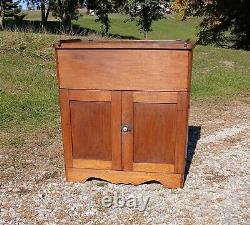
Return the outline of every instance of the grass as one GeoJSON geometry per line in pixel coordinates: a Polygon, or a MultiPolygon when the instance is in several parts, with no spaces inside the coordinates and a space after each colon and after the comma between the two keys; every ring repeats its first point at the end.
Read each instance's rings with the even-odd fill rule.
{"type": "Polygon", "coordinates": [[[1,56],[0,61],[0,121],[0,128],[3,138],[0,142],[6,142],[9,144],[22,143],[24,142],[22,134],[26,134],[29,131],[33,131],[37,129],[48,129],[52,130],[58,127],[58,106],[57,91],[55,75],[55,71],[52,47],[51,44],[57,39],[55,36],[51,35],[24,33],[2,32],[1,31],[0,36],[1,41],[0,46],[0,52],[1,56]],[[6,138],[5,133],[13,133],[13,137],[6,138]]]}
{"type": "MultiPolygon", "coordinates": [[[[192,39],[196,39],[197,28],[199,21],[197,18],[189,18],[185,21],[177,21],[174,15],[167,15],[165,19],[155,22],[152,27],[153,31],[149,35],[149,39],[185,39],[189,38],[192,39]]],[[[124,15],[118,14],[110,14],[111,23],[112,27],[111,25],[110,33],[114,35],[118,35],[128,37],[133,37],[137,39],[144,39],[143,34],[139,32],[136,26],[135,22],[128,21],[125,23],[124,21],[128,19],[128,17],[124,15]]],[[[89,28],[99,33],[101,32],[100,23],[95,21],[97,17],[95,16],[88,16],[84,15],[79,17],[78,21],[74,21],[74,24],[80,25],[82,27],[89,28]]],[[[27,13],[26,20],[40,20],[40,11],[32,11],[27,13]]],[[[54,17],[50,16],[48,20],[56,20],[54,17]]]]}
{"type": "Polygon", "coordinates": [[[210,46],[197,46],[194,52],[194,57],[192,79],[192,95],[193,99],[221,98],[229,98],[244,93],[249,93],[250,89],[250,69],[249,65],[250,57],[250,51],[229,49],[217,48],[210,46]]]}
{"type": "MultiPolygon", "coordinates": [[[[59,129],[59,113],[57,83],[55,73],[54,51],[52,47],[53,43],[60,39],[70,38],[68,37],[48,34],[1,31],[0,36],[0,128],[0,145],[13,145],[18,146],[25,145],[28,134],[35,132],[45,132],[51,135],[59,129]]],[[[197,46],[194,51],[194,59],[192,79],[192,99],[196,100],[199,99],[206,100],[216,98],[220,99],[231,98],[240,94],[249,94],[250,86],[250,69],[249,65],[250,57],[250,52],[241,50],[225,49],[208,46],[197,46]]],[[[160,21],[154,24],[154,30],[150,35],[150,39],[182,39],[186,37],[195,38],[195,26],[198,22],[193,19],[183,22],[179,22],[172,17],[168,19],[160,21]]],[[[114,34],[133,36],[137,38],[142,38],[142,36],[136,29],[135,24],[131,22],[124,24],[122,16],[116,14],[112,16],[112,23],[111,32],[114,34]]],[[[95,17],[82,17],[77,23],[98,31],[99,25],[94,21],[95,17]]]]}
{"type": "MultiPolygon", "coordinates": [[[[186,21],[177,21],[173,15],[167,15],[166,19],[155,22],[152,27],[153,31],[149,35],[149,39],[188,39],[186,38],[196,39],[196,28],[198,24],[198,19],[190,18],[186,21]]],[[[134,21],[133,22],[129,21],[125,23],[124,21],[128,18],[126,16],[118,14],[114,14],[110,16],[112,27],[111,25],[110,33],[115,35],[117,34],[125,36],[129,36],[133,37],[137,39],[143,39],[143,34],[139,32],[134,21]]],[[[100,32],[100,23],[95,22],[96,16],[84,16],[79,18],[79,20],[75,23],[84,27],[93,29],[98,32],[100,32]]]]}

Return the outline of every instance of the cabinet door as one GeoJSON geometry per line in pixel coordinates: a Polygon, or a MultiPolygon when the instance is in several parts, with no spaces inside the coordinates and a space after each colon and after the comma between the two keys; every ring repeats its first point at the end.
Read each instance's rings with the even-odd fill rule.
{"type": "Polygon", "coordinates": [[[60,90],[61,102],[61,107],[63,131],[64,140],[65,158],[66,167],[102,169],[108,169],[121,170],[121,134],[120,130],[121,116],[121,91],[106,91],[84,90],[63,90],[60,90]]]}
{"type": "Polygon", "coordinates": [[[184,168],[185,153],[186,147],[187,115],[188,109],[187,105],[188,101],[188,93],[168,92],[133,92],[127,91],[122,93],[122,117],[123,125],[122,140],[123,164],[123,169],[129,171],[159,172],[172,173],[184,173],[184,168]]]}

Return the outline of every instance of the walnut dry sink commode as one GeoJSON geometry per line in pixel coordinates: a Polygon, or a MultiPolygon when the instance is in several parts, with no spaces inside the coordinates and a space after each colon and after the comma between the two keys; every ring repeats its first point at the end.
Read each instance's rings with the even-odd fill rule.
{"type": "Polygon", "coordinates": [[[60,90],[60,98],[64,151],[66,176],[68,181],[84,181],[91,177],[98,178],[117,183],[125,183],[138,184],[152,180],[161,182],[165,187],[172,188],[183,187],[183,183],[186,152],[190,86],[193,43],[181,41],[89,41],[71,40],[69,41],[61,41],[55,45],[57,62],[57,72],[60,90]]]}

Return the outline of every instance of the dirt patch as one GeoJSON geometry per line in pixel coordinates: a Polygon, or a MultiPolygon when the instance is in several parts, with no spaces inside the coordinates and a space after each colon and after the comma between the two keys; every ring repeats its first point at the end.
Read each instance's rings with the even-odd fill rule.
{"type": "Polygon", "coordinates": [[[225,60],[225,61],[220,62],[225,65],[225,66],[229,68],[233,68],[235,63],[233,61],[229,61],[225,60]]]}

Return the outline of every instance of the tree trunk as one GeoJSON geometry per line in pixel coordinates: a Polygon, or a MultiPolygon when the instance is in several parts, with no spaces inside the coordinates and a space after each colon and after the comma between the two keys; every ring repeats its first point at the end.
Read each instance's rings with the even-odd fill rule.
{"type": "Polygon", "coordinates": [[[46,23],[47,23],[49,15],[50,10],[51,6],[49,1],[48,5],[49,3],[46,14],[45,15],[45,19],[46,23]]]}
{"type": "Polygon", "coordinates": [[[147,41],[148,37],[148,32],[146,30],[144,33],[144,39],[146,39],[147,41]]]}
{"type": "Polygon", "coordinates": [[[67,17],[63,19],[62,22],[64,30],[66,33],[70,33],[72,30],[72,22],[70,18],[67,17]]]}
{"type": "Polygon", "coordinates": [[[44,29],[45,23],[45,1],[43,0],[41,2],[41,19],[42,31],[44,29]]]}
{"type": "Polygon", "coordinates": [[[2,15],[0,15],[0,30],[3,30],[4,28],[4,20],[3,22],[4,19],[2,15]]]}
{"type": "Polygon", "coordinates": [[[4,28],[4,12],[3,1],[0,0],[0,30],[3,30],[4,28]]]}
{"type": "Polygon", "coordinates": [[[47,23],[50,10],[50,1],[48,1],[48,8],[46,12],[46,7],[45,0],[41,0],[41,19],[42,29],[43,29],[45,28],[47,23]]]}

